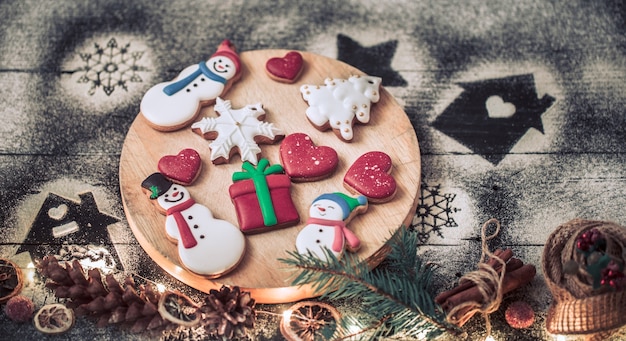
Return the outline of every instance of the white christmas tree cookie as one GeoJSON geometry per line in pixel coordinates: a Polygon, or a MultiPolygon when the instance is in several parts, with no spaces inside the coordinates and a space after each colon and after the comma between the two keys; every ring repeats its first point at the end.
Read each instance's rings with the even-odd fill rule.
{"type": "Polygon", "coordinates": [[[346,225],[355,215],[363,213],[367,210],[368,206],[367,198],[360,196],[354,198],[339,192],[327,193],[318,196],[312,203],[309,210],[309,216],[304,227],[299,233],[296,239],[296,246],[298,253],[305,255],[310,254],[324,261],[327,261],[327,252],[332,253],[336,258],[340,259],[346,249],[351,252],[356,252],[360,247],[360,240],[346,225]]]}
{"type": "Polygon", "coordinates": [[[365,124],[370,121],[370,111],[372,103],[377,103],[380,98],[379,90],[382,79],[378,77],[357,75],[344,79],[325,79],[325,85],[303,85],[300,89],[303,99],[308,102],[309,106],[306,111],[307,118],[318,130],[323,131],[332,129],[339,138],[347,142],[353,140],[353,126],[355,122],[365,124]]]}
{"type": "Polygon", "coordinates": [[[233,45],[228,40],[224,40],[213,55],[205,62],[186,67],[174,80],[157,84],[148,90],[142,99],[140,106],[141,113],[145,118],[150,126],[159,131],[173,131],[188,126],[197,116],[202,106],[213,104],[218,96],[223,95],[235,81],[239,79],[241,74],[241,64],[233,45]]]}
{"type": "Polygon", "coordinates": [[[238,152],[241,157],[242,161],[248,161],[253,164],[257,164],[261,154],[261,149],[258,144],[271,144],[281,139],[285,136],[282,131],[271,123],[264,122],[265,112],[261,103],[246,106],[239,109],[233,109],[229,100],[224,100],[218,97],[215,106],[215,112],[220,115],[216,117],[206,117],[192,125],[192,130],[208,140],[214,140],[209,146],[211,150],[211,161],[215,164],[228,163],[231,156],[238,152]]]}
{"type": "Polygon", "coordinates": [[[141,185],[160,212],[166,214],[165,231],[168,237],[177,243],[179,258],[183,265],[192,272],[212,278],[216,278],[234,269],[242,259],[245,253],[246,245],[245,237],[236,226],[224,220],[214,218],[211,211],[205,206],[195,203],[188,190],[184,186],[173,183],[160,173],[154,173],[145,179],[141,185]]]}

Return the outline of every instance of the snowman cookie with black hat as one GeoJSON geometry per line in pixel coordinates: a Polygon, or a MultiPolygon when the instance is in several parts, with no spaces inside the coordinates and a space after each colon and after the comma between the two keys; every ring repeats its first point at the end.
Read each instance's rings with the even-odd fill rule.
{"type": "Polygon", "coordinates": [[[304,227],[299,233],[296,239],[296,246],[298,253],[305,255],[309,254],[324,261],[327,261],[327,253],[330,252],[339,260],[346,249],[351,252],[357,252],[361,245],[359,238],[345,225],[356,215],[363,213],[367,210],[368,206],[367,198],[361,195],[355,198],[339,192],[333,193],[325,193],[317,197],[310,206],[309,212],[309,216],[304,227]]]}
{"type": "Polygon", "coordinates": [[[206,206],[196,203],[184,186],[173,183],[160,173],[153,173],[144,180],[141,185],[144,190],[160,212],[166,215],[165,228],[168,237],[177,243],[179,257],[183,265],[192,272],[212,278],[216,278],[234,269],[242,259],[245,253],[246,245],[245,237],[238,227],[224,220],[214,218],[212,213],[206,206]]]}

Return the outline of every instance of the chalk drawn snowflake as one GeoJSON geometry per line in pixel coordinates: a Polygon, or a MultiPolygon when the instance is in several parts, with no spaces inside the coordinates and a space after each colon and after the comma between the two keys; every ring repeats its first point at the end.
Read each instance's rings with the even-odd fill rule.
{"type": "Polygon", "coordinates": [[[459,227],[452,215],[461,210],[452,206],[452,203],[457,195],[449,193],[441,193],[440,189],[440,185],[432,186],[422,183],[420,190],[421,194],[414,218],[409,228],[417,233],[420,243],[425,244],[429,240],[432,233],[434,233],[443,239],[442,229],[446,227],[459,227]]]}
{"type": "Polygon", "coordinates": [[[119,46],[115,38],[111,38],[105,46],[94,43],[94,52],[79,53],[80,58],[85,64],[76,71],[83,72],[82,76],[78,79],[77,83],[87,83],[92,84],[87,94],[94,95],[98,88],[102,88],[106,95],[110,96],[116,88],[120,87],[128,91],[127,83],[138,83],[143,82],[139,73],[148,69],[138,64],[143,55],[144,51],[130,51],[130,43],[119,46]]]}

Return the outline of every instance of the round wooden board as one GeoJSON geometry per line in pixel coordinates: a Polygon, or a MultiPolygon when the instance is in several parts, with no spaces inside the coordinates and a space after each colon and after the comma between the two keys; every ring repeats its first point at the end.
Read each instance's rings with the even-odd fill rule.
{"type": "MultiPolygon", "coordinates": [[[[358,254],[373,266],[379,263],[385,252],[384,243],[400,226],[409,224],[416,209],[420,180],[420,154],[416,134],[405,112],[390,94],[382,87],[380,101],[372,106],[370,124],[354,126],[354,140],[350,143],[342,142],[332,131],[320,132],[307,121],[305,111],[309,105],[300,96],[299,87],[304,84],[323,85],[325,77],[345,78],[362,72],[342,62],[302,51],[305,65],[302,73],[295,84],[280,83],[268,78],[264,65],[269,58],[285,56],[286,50],[261,50],[240,53],[240,57],[244,68],[242,76],[222,98],[232,101],[233,109],[260,102],[266,111],[265,121],[273,123],[287,134],[301,132],[308,134],[315,144],[333,147],[339,155],[340,165],[332,177],[320,181],[304,183],[292,183],[291,193],[301,218],[299,225],[254,235],[247,235],[247,249],[243,261],[231,272],[217,279],[209,279],[186,270],[179,261],[175,244],[167,238],[164,229],[165,217],[159,213],[142,190],[140,184],[149,175],[157,171],[158,160],[165,155],[174,155],[184,148],[194,148],[204,159],[201,174],[193,184],[187,187],[195,201],[208,207],[216,218],[223,219],[237,225],[236,213],[228,193],[232,174],[241,170],[242,161],[238,155],[233,157],[228,164],[214,166],[210,160],[209,142],[187,128],[174,132],[159,132],[149,127],[142,115],[138,115],[128,131],[122,150],[120,164],[120,182],[123,205],[130,226],[139,243],[156,263],[177,279],[192,287],[205,292],[226,285],[238,286],[247,291],[260,303],[278,303],[291,302],[315,296],[311,285],[293,287],[290,282],[295,272],[277,259],[288,257],[287,251],[295,251],[295,239],[307,219],[310,202],[319,194],[338,191],[348,193],[343,186],[343,176],[355,160],[366,152],[376,150],[385,152],[392,158],[393,166],[392,174],[398,183],[398,191],[393,200],[383,204],[370,204],[368,211],[352,220],[348,226],[363,242],[358,254]]],[[[261,145],[263,156],[273,164],[279,163],[279,143],[272,145],[261,145]]],[[[202,109],[197,119],[207,116],[217,116],[210,105],[202,109]]]]}

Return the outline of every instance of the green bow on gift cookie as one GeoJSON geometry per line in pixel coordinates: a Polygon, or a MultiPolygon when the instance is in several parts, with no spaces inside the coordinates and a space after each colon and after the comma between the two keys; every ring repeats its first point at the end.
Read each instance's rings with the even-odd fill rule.
{"type": "Polygon", "coordinates": [[[276,214],[273,206],[269,187],[267,182],[266,175],[279,174],[284,172],[283,168],[280,164],[270,165],[268,159],[262,158],[258,163],[256,168],[250,162],[245,161],[242,166],[243,172],[237,172],[233,173],[232,180],[233,182],[250,179],[252,180],[255,188],[265,225],[268,226],[275,225],[277,222],[276,214]]]}

